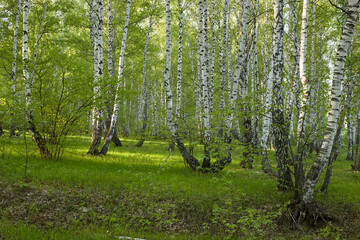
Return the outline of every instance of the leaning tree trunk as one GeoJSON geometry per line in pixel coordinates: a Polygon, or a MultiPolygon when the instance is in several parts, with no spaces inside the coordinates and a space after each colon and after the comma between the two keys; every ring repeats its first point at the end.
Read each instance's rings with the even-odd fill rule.
{"type": "Polygon", "coordinates": [[[349,7],[346,22],[343,29],[336,54],[334,68],[334,72],[332,78],[332,86],[330,107],[325,135],[320,151],[314,163],[308,173],[306,177],[300,198],[301,202],[300,207],[303,207],[300,212],[302,218],[308,214],[310,215],[316,213],[310,212],[313,209],[309,207],[313,201],[313,196],[316,184],[320,176],[328,161],[336,132],[337,121],[339,114],[339,105],[341,94],[341,83],[344,78],[344,69],[347,52],[355,31],[355,24],[358,18],[359,0],[349,0],[349,7]]]}
{"type": "Polygon", "coordinates": [[[274,85],[273,86],[273,104],[274,106],[272,111],[273,119],[273,131],[275,139],[275,152],[278,171],[277,177],[278,179],[278,190],[286,190],[292,188],[292,183],[291,174],[289,166],[288,145],[288,137],[286,127],[284,120],[284,116],[283,83],[283,35],[284,31],[283,24],[283,0],[274,0],[274,10],[273,31],[272,54],[272,68],[274,85]]]}
{"type": "MultiPolygon", "coordinates": [[[[113,22],[114,14],[112,8],[112,1],[108,0],[108,71],[110,82],[109,86],[110,88],[108,91],[109,95],[112,96],[115,94],[114,89],[115,87],[113,83],[113,79],[115,72],[115,51],[114,40],[115,36],[113,22]]],[[[109,128],[110,128],[111,118],[112,106],[111,108],[112,102],[108,100],[107,106],[106,127],[105,135],[109,128]]],[[[121,140],[117,137],[117,133],[116,129],[112,139],[112,140],[117,147],[122,146],[121,140]]]]}
{"type": "MultiPolygon", "coordinates": [[[[25,92],[26,96],[25,100],[26,106],[26,117],[30,133],[35,142],[36,143],[42,157],[48,158],[52,156],[50,156],[50,152],[47,147],[45,139],[41,135],[37,129],[34,120],[33,113],[31,107],[33,103],[33,97],[32,95],[34,80],[33,78],[29,76],[28,63],[29,62],[28,55],[28,37],[29,31],[28,27],[29,5],[29,0],[24,0],[23,11],[23,44],[22,48],[23,66],[23,74],[25,85],[25,92]]],[[[37,43],[37,51],[38,49],[39,40],[37,43]]],[[[45,16],[46,9],[45,7],[44,12],[45,16]]],[[[34,68],[35,66],[35,59],[34,60],[34,68]]],[[[40,34],[41,29],[40,27],[39,32],[40,34]]],[[[37,53],[35,51],[35,58],[37,53]]]]}
{"type": "Polygon", "coordinates": [[[17,65],[17,56],[18,52],[17,50],[18,34],[19,20],[21,9],[21,0],[17,0],[16,4],[17,8],[14,27],[14,31],[13,50],[13,60],[12,64],[11,83],[11,88],[12,108],[11,115],[12,117],[11,122],[10,133],[10,137],[15,135],[15,110],[16,102],[18,102],[18,100],[16,97],[16,85],[17,65]]]}
{"type": "Polygon", "coordinates": [[[340,104],[340,108],[339,117],[337,121],[337,128],[334,140],[327,166],[327,169],[322,187],[321,186],[321,191],[323,192],[327,192],[328,187],[332,173],[333,164],[337,158],[338,155],[340,151],[341,141],[342,129],[344,124],[345,116],[348,115],[349,110],[350,110],[352,95],[358,75],[357,73],[352,79],[349,74],[349,76],[347,76],[351,79],[348,79],[347,83],[345,83],[341,92],[342,98],[340,104]]]}
{"type": "Polygon", "coordinates": [[[124,64],[124,60],[128,30],[130,14],[131,2],[131,0],[127,0],[127,3],[125,17],[125,22],[124,26],[122,43],[121,47],[119,65],[118,80],[116,88],[114,102],[113,111],[111,117],[111,121],[109,129],[105,137],[104,144],[100,152],[101,155],[106,155],[108,151],[110,143],[115,133],[116,124],[120,105],[119,94],[122,83],[124,64]]]}
{"type": "Polygon", "coordinates": [[[101,119],[102,115],[102,110],[101,110],[99,101],[101,98],[101,90],[100,86],[103,79],[103,0],[96,0],[95,21],[94,46],[94,85],[93,89],[94,95],[94,104],[92,112],[92,137],[91,144],[89,149],[88,154],[95,155],[99,154],[98,148],[100,144],[101,140],[102,128],[102,123],[101,119]]]}
{"type": "Polygon", "coordinates": [[[143,125],[140,131],[141,133],[141,138],[137,144],[135,145],[138,147],[142,147],[143,144],[145,140],[145,131],[147,127],[148,121],[148,108],[149,104],[147,92],[147,88],[146,71],[147,51],[148,45],[149,40],[151,31],[152,23],[153,12],[155,5],[156,1],[154,0],[151,11],[151,15],[150,15],[148,31],[146,37],[145,47],[144,49],[143,68],[143,95],[144,99],[143,116],[143,125]]]}

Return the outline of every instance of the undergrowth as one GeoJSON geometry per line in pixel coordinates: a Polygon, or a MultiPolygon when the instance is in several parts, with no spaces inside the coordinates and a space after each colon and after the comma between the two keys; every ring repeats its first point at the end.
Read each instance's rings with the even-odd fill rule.
{"type": "MultiPolygon", "coordinates": [[[[334,212],[339,212],[342,217],[340,222],[329,223],[321,228],[300,228],[294,229],[288,214],[289,201],[292,197],[292,193],[277,192],[275,179],[261,172],[260,158],[255,161],[255,169],[250,170],[239,167],[241,149],[236,149],[233,163],[218,174],[199,174],[186,167],[179,153],[175,151],[164,165],[160,168],[167,156],[168,143],[159,141],[146,141],[142,148],[135,148],[136,140],[123,140],[123,147],[117,148],[113,146],[106,157],[85,155],[90,140],[85,137],[69,137],[63,156],[57,161],[41,160],[34,144],[28,140],[29,150],[25,153],[23,139],[0,137],[0,238],[11,239],[113,239],[123,235],[150,239],[286,239],[290,237],[310,239],[357,239],[360,225],[359,220],[360,199],[359,186],[359,174],[349,171],[350,163],[341,159],[335,163],[333,179],[327,194],[317,194],[316,199],[334,212]],[[26,179],[24,174],[26,156],[28,160],[26,179]]],[[[201,145],[194,148],[196,156],[200,157],[202,152],[201,145]]]]}

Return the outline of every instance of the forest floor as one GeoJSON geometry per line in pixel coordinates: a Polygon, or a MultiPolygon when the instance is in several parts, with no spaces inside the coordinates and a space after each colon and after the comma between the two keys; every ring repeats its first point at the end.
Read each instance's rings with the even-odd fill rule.
{"type": "MultiPolygon", "coordinates": [[[[235,150],[233,163],[218,174],[202,174],[196,173],[186,166],[177,150],[173,153],[161,168],[160,167],[169,154],[168,143],[161,141],[146,141],[141,149],[134,146],[137,140],[123,139],[123,147],[116,147],[112,145],[107,156],[86,156],[90,141],[88,137],[69,137],[60,160],[51,160],[41,159],[35,146],[30,138],[25,145],[23,136],[10,139],[4,135],[0,139],[0,239],[119,239],[126,237],[149,239],[360,239],[360,173],[351,171],[352,162],[346,161],[341,154],[335,164],[328,193],[316,193],[315,199],[339,218],[335,221],[312,226],[294,224],[289,207],[293,196],[292,192],[279,192],[276,188],[276,179],[261,172],[261,158],[256,155],[254,170],[240,168],[241,149],[235,150]]],[[[197,157],[201,157],[201,145],[194,150],[197,157]]],[[[309,158],[305,164],[308,169],[314,156],[309,154],[309,158]]]]}

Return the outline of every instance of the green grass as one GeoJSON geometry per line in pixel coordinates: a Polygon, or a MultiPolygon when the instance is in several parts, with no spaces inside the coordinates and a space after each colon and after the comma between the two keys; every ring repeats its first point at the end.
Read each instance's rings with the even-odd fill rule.
{"type": "MultiPolygon", "coordinates": [[[[322,229],[310,228],[306,231],[292,230],[291,226],[283,216],[287,211],[286,206],[292,198],[292,193],[277,192],[276,187],[276,179],[262,173],[260,156],[255,161],[255,169],[251,170],[240,168],[241,149],[236,149],[233,163],[218,174],[199,174],[184,165],[184,161],[176,149],[161,169],[160,167],[168,155],[168,143],[154,140],[146,141],[142,148],[134,147],[136,140],[129,139],[123,140],[123,147],[116,148],[112,145],[106,157],[86,155],[91,140],[87,137],[72,136],[68,138],[62,157],[58,161],[41,159],[33,142],[28,138],[26,151],[23,137],[10,139],[4,136],[0,140],[0,214],[0,238],[11,239],[113,239],[120,236],[142,237],[148,239],[219,239],[229,238],[264,239],[271,237],[278,239],[294,236],[301,238],[313,238],[317,234],[329,237],[344,236],[356,239],[356,231],[348,231],[349,226],[344,226],[349,220],[355,224],[360,221],[357,215],[360,208],[359,173],[350,171],[350,162],[343,160],[341,155],[335,164],[331,184],[327,194],[317,194],[315,198],[334,211],[345,208],[343,221],[322,229]],[[27,158],[27,179],[24,178],[27,158]]],[[[201,145],[195,149],[195,155],[200,159],[202,152],[201,145]]]]}

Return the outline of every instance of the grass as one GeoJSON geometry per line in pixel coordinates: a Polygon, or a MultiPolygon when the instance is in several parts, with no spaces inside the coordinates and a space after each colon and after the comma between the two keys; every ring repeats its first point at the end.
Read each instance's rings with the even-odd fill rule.
{"type": "MultiPolygon", "coordinates": [[[[327,238],[352,238],[357,239],[359,226],[360,192],[359,173],[350,171],[350,162],[343,160],[342,154],[335,164],[331,184],[327,194],[320,193],[316,195],[316,199],[335,212],[341,211],[342,221],[317,228],[306,228],[306,230],[293,230],[287,215],[287,206],[292,197],[292,193],[277,192],[276,187],[276,179],[261,173],[260,156],[255,161],[255,169],[251,170],[239,168],[241,148],[235,151],[233,163],[218,174],[199,174],[186,167],[177,149],[160,169],[160,167],[169,154],[167,150],[168,143],[154,140],[146,141],[142,148],[134,147],[136,140],[129,139],[123,140],[123,147],[117,148],[112,145],[106,157],[85,155],[90,142],[89,137],[71,136],[67,140],[63,156],[57,161],[41,159],[33,142],[28,138],[26,150],[23,138],[10,138],[2,136],[0,142],[0,239],[113,239],[122,236],[142,237],[148,239],[266,239],[270,238],[277,239],[297,238],[312,239],[318,235],[327,238]],[[26,159],[28,159],[26,177],[25,172],[26,159]]],[[[195,150],[195,155],[200,158],[202,150],[200,145],[195,150]]]]}

